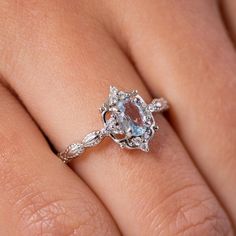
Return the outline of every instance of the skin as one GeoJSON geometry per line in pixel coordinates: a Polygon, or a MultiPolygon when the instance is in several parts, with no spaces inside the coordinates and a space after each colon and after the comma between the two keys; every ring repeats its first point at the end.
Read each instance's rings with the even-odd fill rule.
{"type": "Polygon", "coordinates": [[[41,235],[172,235],[233,235],[236,223],[236,176],[235,172],[236,164],[236,55],[235,51],[236,33],[235,1],[192,0],[164,0],[78,1],[72,0],[26,1],[1,0],[0,5],[0,149],[0,235],[24,236],[41,235]],[[51,143],[57,151],[63,150],[67,145],[83,138],[88,132],[103,127],[99,118],[98,109],[107,96],[110,84],[126,91],[137,89],[147,102],[151,101],[152,97],[165,96],[170,104],[170,109],[166,116],[156,115],[160,130],[151,143],[151,152],[121,150],[112,140],[106,140],[66,166],[57,158],[47,143],[51,143]]]}

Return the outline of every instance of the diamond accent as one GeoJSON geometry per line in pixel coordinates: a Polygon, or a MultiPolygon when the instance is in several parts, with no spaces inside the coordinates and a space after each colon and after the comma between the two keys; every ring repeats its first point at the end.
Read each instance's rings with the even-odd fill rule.
{"type": "Polygon", "coordinates": [[[142,138],[140,137],[136,137],[132,138],[132,144],[135,146],[139,146],[142,142],[142,138]]]}
{"type": "Polygon", "coordinates": [[[148,105],[147,109],[152,112],[157,112],[161,111],[166,110],[170,107],[169,106],[167,102],[164,98],[159,98],[157,99],[153,99],[153,101],[148,105]]]}

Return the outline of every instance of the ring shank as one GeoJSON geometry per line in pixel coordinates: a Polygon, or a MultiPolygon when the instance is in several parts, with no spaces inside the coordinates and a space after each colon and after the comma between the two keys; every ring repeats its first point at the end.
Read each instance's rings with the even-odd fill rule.
{"type": "MultiPolygon", "coordinates": [[[[62,160],[65,164],[76,158],[80,156],[84,152],[86,148],[93,147],[99,144],[105,137],[110,135],[110,131],[105,127],[100,130],[93,131],[86,135],[82,141],[83,142],[74,143],[68,146],[64,151],[60,152],[57,154],[58,158],[62,160]]],[[[148,109],[151,113],[158,112],[158,113],[166,111],[169,107],[168,103],[166,102],[168,101],[163,98],[154,98],[151,103],[147,105],[146,109],[148,109]]]]}
{"type": "Polygon", "coordinates": [[[72,160],[78,157],[84,152],[86,148],[92,147],[98,145],[104,138],[107,134],[104,129],[99,130],[95,131],[94,131],[86,135],[82,142],[80,143],[74,143],[68,146],[64,151],[57,154],[58,158],[59,158],[65,163],[67,163],[72,160]]]}

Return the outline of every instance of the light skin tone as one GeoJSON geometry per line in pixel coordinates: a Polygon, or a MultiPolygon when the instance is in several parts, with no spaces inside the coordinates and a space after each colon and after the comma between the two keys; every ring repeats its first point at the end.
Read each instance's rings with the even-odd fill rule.
{"type": "Polygon", "coordinates": [[[0,4],[0,191],[0,235],[24,236],[41,235],[183,235],[234,235],[236,219],[236,51],[236,5],[234,0],[221,1],[205,0],[180,0],[76,1],[72,0],[26,1],[2,0],[0,4]],[[121,149],[108,138],[98,146],[88,150],[81,157],[66,165],[59,160],[48,145],[48,140],[58,152],[75,141],[80,141],[88,132],[101,128],[102,124],[98,109],[107,97],[110,84],[126,91],[136,89],[148,103],[154,97],[164,96],[170,102],[170,109],[166,116],[154,115],[161,129],[151,142],[149,153],[121,149]]]}

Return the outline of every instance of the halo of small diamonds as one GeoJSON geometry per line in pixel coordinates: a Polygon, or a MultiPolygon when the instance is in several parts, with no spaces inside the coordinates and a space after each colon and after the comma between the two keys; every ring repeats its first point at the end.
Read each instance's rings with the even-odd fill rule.
{"type": "Polygon", "coordinates": [[[150,141],[157,129],[157,126],[153,117],[152,113],[149,109],[149,105],[146,104],[141,96],[135,91],[128,92],[120,91],[111,85],[108,101],[104,103],[100,110],[102,114],[102,118],[104,123],[105,129],[107,129],[111,138],[123,148],[136,149],[140,149],[144,151],[148,151],[149,149],[148,145],[150,141]],[[128,106],[135,110],[137,117],[137,112],[139,113],[137,118],[141,124],[137,124],[127,113],[128,106]],[[123,134],[125,137],[117,137],[117,134],[123,134]],[[107,119],[107,113],[110,113],[110,117],[107,119]]]}

